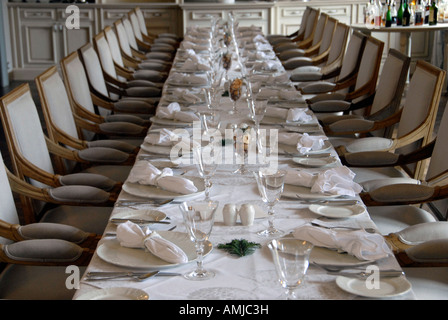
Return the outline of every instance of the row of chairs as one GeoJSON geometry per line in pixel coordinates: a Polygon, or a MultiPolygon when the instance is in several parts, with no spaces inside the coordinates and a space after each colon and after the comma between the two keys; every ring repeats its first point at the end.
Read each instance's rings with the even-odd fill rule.
{"type": "Polygon", "coordinates": [[[0,277],[0,299],[71,299],[75,291],[67,289],[65,266],[74,264],[80,268],[80,276],[88,263],[105,228],[122,185],[135,161],[136,154],[150,124],[149,118],[154,114],[162,88],[180,40],[173,34],[152,35],[147,30],[142,11],[137,8],[97,35],[93,40],[60,61],[61,76],[56,65],[51,67],[35,79],[46,127],[42,128],[39,114],[28,84],[23,84],[0,99],[0,113],[12,164],[11,170],[0,163],[0,200],[2,207],[0,214],[0,262],[7,264],[0,277]],[[13,193],[18,193],[23,221],[20,221],[13,193]]]}
{"type": "Polygon", "coordinates": [[[326,49],[325,34],[334,28],[328,16],[308,6],[301,27],[296,34],[288,36],[270,36],[270,41],[298,89],[305,96],[307,105],[318,117],[326,133],[339,155],[343,164],[348,166],[356,173],[355,180],[363,186],[364,190],[361,196],[372,218],[393,249],[398,260],[412,280],[418,297],[436,299],[444,299],[448,290],[448,224],[447,220],[448,198],[448,159],[443,146],[448,133],[448,111],[441,110],[442,117],[438,131],[434,129],[446,72],[424,61],[417,61],[410,82],[406,83],[410,65],[410,58],[393,49],[389,51],[380,74],[379,70],[383,51],[383,43],[372,37],[352,32],[338,70],[332,74],[332,78],[323,79],[327,62],[321,60],[315,64],[310,57],[317,54],[313,46],[320,46],[321,50],[338,50],[340,40],[330,42],[330,47],[326,49]],[[423,204],[429,205],[424,210],[423,204]]]}

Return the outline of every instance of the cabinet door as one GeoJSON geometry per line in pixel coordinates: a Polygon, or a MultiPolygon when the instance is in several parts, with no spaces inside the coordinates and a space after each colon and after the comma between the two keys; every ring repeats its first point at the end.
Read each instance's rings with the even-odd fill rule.
{"type": "Polygon", "coordinates": [[[66,13],[65,10],[60,10],[58,11],[60,19],[60,27],[62,46],[61,51],[62,58],[66,56],[72,52],[78,49],[85,44],[92,41],[91,40],[96,33],[94,11],[93,9],[80,9],[79,15],[80,19],[80,24],[79,29],[68,29],[65,24],[65,22],[70,15],[70,13],[66,13]]]}
{"type": "Polygon", "coordinates": [[[56,10],[50,9],[25,8],[20,11],[22,46],[22,62],[24,67],[40,65],[53,65],[58,63],[59,51],[58,30],[56,20],[56,10]]]}

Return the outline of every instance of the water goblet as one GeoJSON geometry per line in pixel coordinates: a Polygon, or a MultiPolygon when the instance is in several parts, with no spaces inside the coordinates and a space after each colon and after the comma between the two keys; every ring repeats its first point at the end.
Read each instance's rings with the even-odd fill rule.
{"type": "Polygon", "coordinates": [[[210,200],[210,190],[212,186],[211,179],[215,173],[218,165],[217,157],[219,154],[216,149],[216,143],[211,142],[206,145],[195,146],[193,149],[194,161],[196,165],[199,175],[204,179],[205,191],[205,200],[210,200]]]}
{"type": "Polygon", "coordinates": [[[203,264],[204,244],[208,240],[211,233],[214,222],[216,210],[219,203],[216,201],[192,201],[188,202],[183,202],[180,207],[185,225],[191,240],[195,243],[197,255],[197,265],[195,270],[184,275],[185,278],[191,280],[206,280],[214,277],[214,273],[215,272],[203,269],[203,264]]]}
{"type": "Polygon", "coordinates": [[[290,237],[286,238],[273,239],[268,245],[273,258],[276,271],[281,285],[286,291],[286,299],[288,300],[297,299],[295,291],[303,284],[309,264],[309,257],[313,247],[312,243],[302,240],[290,237]]]}
{"type": "Polygon", "coordinates": [[[275,214],[274,207],[280,199],[283,191],[286,171],[282,170],[277,170],[275,171],[270,168],[262,168],[257,171],[259,172],[253,172],[256,179],[259,192],[262,200],[268,207],[268,218],[269,226],[268,228],[257,233],[259,236],[268,237],[273,237],[282,235],[284,232],[274,227],[274,220],[275,214]]]}

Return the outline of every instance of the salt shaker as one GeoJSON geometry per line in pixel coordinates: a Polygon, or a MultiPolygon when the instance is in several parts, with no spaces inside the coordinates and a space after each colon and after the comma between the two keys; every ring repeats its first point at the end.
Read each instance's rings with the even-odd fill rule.
{"type": "Polygon", "coordinates": [[[228,226],[232,226],[236,224],[238,214],[237,207],[235,204],[225,204],[222,211],[224,224],[228,226]]]}
{"type": "Polygon", "coordinates": [[[251,204],[242,204],[238,212],[241,220],[242,225],[246,226],[250,226],[253,225],[254,220],[255,216],[255,209],[253,205],[251,204]]]}

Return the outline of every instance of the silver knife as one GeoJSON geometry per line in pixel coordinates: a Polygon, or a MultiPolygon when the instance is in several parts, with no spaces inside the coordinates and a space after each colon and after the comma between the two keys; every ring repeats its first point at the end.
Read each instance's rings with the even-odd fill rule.
{"type": "MultiPolygon", "coordinates": [[[[88,272],[85,277],[99,277],[118,276],[136,276],[146,274],[148,273],[148,271],[144,272],[106,272],[101,271],[97,272],[88,272]]],[[[181,275],[180,273],[164,272],[159,272],[155,275],[158,276],[176,276],[181,275]]]]}
{"type": "Polygon", "coordinates": [[[298,195],[299,201],[300,202],[301,202],[309,204],[317,204],[333,206],[342,206],[355,205],[360,203],[360,201],[358,200],[320,200],[308,199],[304,199],[299,196],[298,195]]]}
{"type": "MultiPolygon", "coordinates": [[[[366,272],[350,272],[340,271],[338,272],[327,272],[328,274],[348,277],[352,277],[361,279],[365,279],[376,274],[373,271],[372,273],[366,272]]],[[[404,275],[404,272],[395,270],[387,270],[381,271],[380,269],[379,273],[379,277],[382,278],[387,278],[398,277],[404,275]]]]}
{"type": "Polygon", "coordinates": [[[113,223],[124,223],[122,222],[130,221],[137,224],[153,223],[166,224],[170,224],[170,222],[168,221],[164,221],[150,220],[144,219],[126,218],[113,218],[109,220],[113,223]]]}

